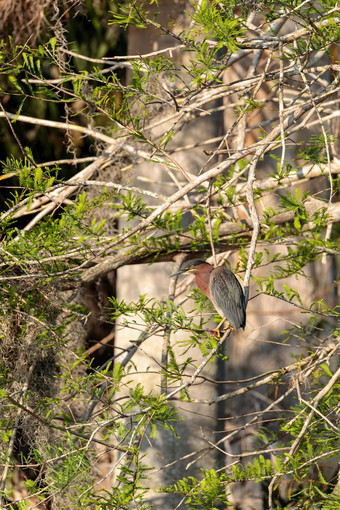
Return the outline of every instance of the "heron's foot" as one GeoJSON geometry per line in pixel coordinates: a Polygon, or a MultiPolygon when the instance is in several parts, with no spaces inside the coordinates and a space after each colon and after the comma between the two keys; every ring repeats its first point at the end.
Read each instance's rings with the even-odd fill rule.
{"type": "Polygon", "coordinates": [[[214,328],[216,329],[209,330],[210,334],[211,337],[219,339],[221,335],[221,333],[220,328],[214,328]]]}
{"type": "Polygon", "coordinates": [[[232,332],[234,329],[230,324],[229,322],[225,322],[223,329],[220,324],[215,328],[212,330],[210,330],[210,333],[212,337],[217,338],[219,339],[223,333],[229,330],[232,332]]]}
{"type": "Polygon", "coordinates": [[[223,331],[228,331],[226,330],[234,331],[234,329],[230,324],[229,322],[226,322],[223,328],[223,331]]]}

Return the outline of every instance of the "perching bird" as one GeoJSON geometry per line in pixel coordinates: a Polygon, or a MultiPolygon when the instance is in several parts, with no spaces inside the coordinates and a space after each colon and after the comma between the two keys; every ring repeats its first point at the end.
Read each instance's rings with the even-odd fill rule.
{"type": "MultiPolygon", "coordinates": [[[[239,282],[231,270],[224,264],[215,268],[208,263],[201,260],[194,260],[186,263],[181,270],[170,276],[174,276],[185,273],[189,273],[194,274],[197,287],[211,300],[216,310],[222,318],[225,318],[233,329],[245,328],[246,322],[246,306],[244,292],[239,282]]],[[[219,330],[220,323],[216,330],[219,330]]]]}

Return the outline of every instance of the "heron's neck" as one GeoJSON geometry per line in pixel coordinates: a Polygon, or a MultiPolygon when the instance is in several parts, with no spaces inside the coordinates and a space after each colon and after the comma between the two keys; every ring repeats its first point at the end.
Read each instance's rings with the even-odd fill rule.
{"type": "Polygon", "coordinates": [[[195,275],[195,279],[197,287],[210,299],[211,295],[209,287],[210,278],[210,274],[213,269],[213,267],[208,267],[201,271],[195,275]]]}

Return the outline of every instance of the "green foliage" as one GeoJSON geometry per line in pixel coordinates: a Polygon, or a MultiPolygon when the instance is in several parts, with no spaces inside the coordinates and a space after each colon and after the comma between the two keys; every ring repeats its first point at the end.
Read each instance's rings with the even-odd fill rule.
{"type": "Polygon", "coordinates": [[[184,478],[167,487],[163,487],[163,491],[178,495],[185,496],[185,503],[188,510],[200,509],[211,510],[217,510],[221,504],[230,506],[227,497],[225,483],[227,479],[226,475],[224,473],[220,474],[211,468],[210,470],[202,470],[203,477],[200,481],[192,477],[184,478]]]}
{"type": "Polygon", "coordinates": [[[327,133],[327,137],[326,141],[323,134],[319,135],[312,135],[309,143],[298,147],[298,157],[303,159],[304,161],[313,163],[318,164],[323,163],[327,163],[327,159],[326,144],[330,144],[336,141],[335,137],[327,133]]]}
{"type": "Polygon", "coordinates": [[[139,4],[138,8],[132,8],[128,5],[124,5],[123,2],[119,4],[117,11],[109,11],[112,15],[112,19],[110,23],[114,24],[123,25],[126,29],[129,24],[143,29],[147,28],[147,24],[144,20],[148,15],[148,11],[144,10],[143,11],[144,5],[148,3],[144,1],[139,4]]]}
{"type": "Polygon", "coordinates": [[[331,175],[327,159],[336,155],[337,139],[321,116],[332,115],[333,100],[338,92],[337,69],[329,59],[340,34],[336,1],[238,2],[192,2],[189,9],[165,20],[156,2],[84,2],[84,13],[60,7],[61,19],[45,14],[50,27],[35,46],[28,40],[16,46],[10,36],[0,42],[1,137],[0,304],[0,463],[3,467],[0,502],[6,508],[27,508],[30,498],[62,508],[133,509],[156,508],[158,496],[173,496],[184,508],[213,510],[231,505],[230,492],[236,482],[273,484],[274,504],[280,500],[280,484],[289,485],[287,507],[333,509],[339,507],[334,478],[327,476],[328,465],[339,453],[339,436],[336,424],[340,390],[334,361],[339,337],[339,306],[331,300],[338,277],[336,271],[318,295],[305,296],[304,283],[313,276],[309,264],[339,255],[339,229],[334,223],[340,180],[331,175]],[[257,299],[256,291],[270,296],[296,312],[285,331],[257,326],[257,308],[248,318],[249,348],[254,354],[254,374],[246,380],[225,378],[238,348],[237,375],[247,371],[241,358],[247,355],[248,345],[232,340],[224,352],[220,339],[211,334],[210,319],[219,320],[210,301],[197,289],[185,291],[187,306],[173,301],[173,286],[161,302],[146,290],[134,300],[106,295],[106,275],[125,265],[177,260],[178,255],[205,257],[212,250],[226,258],[235,251],[239,256],[227,262],[242,278],[251,262],[251,298],[257,299]],[[260,375],[257,365],[263,342],[282,343],[291,353],[292,364],[284,367],[278,354],[276,368],[260,375]],[[151,31],[163,34],[148,54],[118,60],[127,34],[139,29],[140,37],[150,37],[151,31]],[[218,118],[218,137],[194,132],[186,142],[187,126],[199,116],[203,120],[218,118]],[[154,479],[165,470],[167,480],[173,465],[181,465],[186,476],[159,488],[154,479]],[[320,177],[307,192],[300,184],[301,168],[307,181],[305,162],[315,171],[322,162],[320,177]],[[257,439],[231,463],[224,451],[251,435],[257,439]],[[15,502],[13,486],[20,478],[18,464],[26,470],[22,502],[15,502]],[[127,333],[127,343],[106,344],[115,325],[127,333]],[[251,251],[255,206],[258,210],[260,227],[255,254],[251,251]],[[167,177],[158,196],[149,190],[163,172],[167,177]],[[176,155],[194,147],[195,153],[184,165],[176,155]],[[156,370],[157,383],[147,385],[142,377],[156,370]],[[153,165],[149,176],[138,174],[140,163],[153,165]],[[96,182],[98,171],[109,169],[108,182],[96,182]],[[227,405],[236,397],[240,416],[236,418],[227,405]],[[154,353],[147,342],[151,334],[160,338],[154,353]],[[168,459],[160,449],[166,444],[176,445],[168,459]],[[247,394],[257,403],[255,413],[247,409],[247,394]],[[96,364],[95,355],[107,347],[108,356],[96,364]],[[306,135],[311,112],[315,132],[306,135]],[[91,270],[106,266],[94,282],[91,270]],[[304,129],[301,143],[295,142],[297,128],[304,129]],[[147,365],[141,368],[138,355],[147,357],[147,365]],[[208,396],[209,384],[215,388],[215,399],[208,396]],[[207,156],[196,175],[200,155],[207,156]],[[29,116],[31,128],[20,127],[29,116]],[[320,205],[310,213],[310,200],[320,205]],[[209,469],[196,469],[201,459],[209,469]],[[180,437],[186,427],[190,441],[180,437]],[[297,29],[286,36],[288,25],[297,29]],[[206,435],[205,420],[213,439],[206,435]],[[292,393],[296,401],[287,403],[292,393]]]}
{"type": "Polygon", "coordinates": [[[97,508],[109,510],[113,508],[120,509],[127,509],[133,505],[142,510],[146,510],[153,507],[146,502],[147,489],[142,487],[142,483],[146,478],[148,467],[141,463],[135,455],[121,470],[121,474],[117,478],[120,487],[114,487],[109,491],[106,490],[97,495],[95,492],[80,497],[76,503],[81,507],[86,507],[95,504],[97,508]]]}
{"type": "Polygon", "coordinates": [[[246,467],[238,464],[234,465],[232,469],[233,477],[235,481],[242,481],[252,479],[258,482],[271,477],[275,474],[275,470],[270,460],[265,458],[263,455],[260,455],[251,462],[247,463],[246,467]]]}
{"type": "Polygon", "coordinates": [[[192,18],[196,25],[196,26],[191,32],[190,37],[195,40],[198,34],[208,34],[203,38],[206,39],[212,36],[216,37],[218,44],[218,48],[224,46],[231,52],[235,52],[238,48],[238,46],[236,38],[240,36],[244,33],[245,29],[240,26],[240,19],[235,19],[229,15],[225,5],[220,6],[211,3],[206,0],[203,0],[193,14],[192,18]]]}

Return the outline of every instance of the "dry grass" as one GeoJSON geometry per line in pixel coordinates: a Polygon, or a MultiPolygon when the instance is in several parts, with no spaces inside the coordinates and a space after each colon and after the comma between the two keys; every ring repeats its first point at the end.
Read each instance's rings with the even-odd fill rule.
{"type": "Polygon", "coordinates": [[[14,45],[23,44],[29,41],[31,47],[35,45],[36,41],[40,34],[45,20],[45,12],[51,3],[51,0],[0,0],[0,35],[6,39],[11,35],[14,45]]]}

